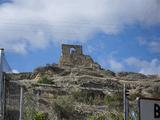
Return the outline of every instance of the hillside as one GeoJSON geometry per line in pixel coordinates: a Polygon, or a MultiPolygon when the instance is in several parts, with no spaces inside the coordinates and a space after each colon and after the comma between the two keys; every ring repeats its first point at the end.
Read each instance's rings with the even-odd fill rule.
{"type": "MultiPolygon", "coordinates": [[[[62,55],[58,64],[48,64],[48,65],[36,68],[33,72],[29,73],[9,74],[7,76],[9,80],[17,84],[17,85],[24,86],[25,90],[25,97],[30,96],[29,99],[25,100],[25,107],[31,111],[33,110],[33,108],[45,114],[45,119],[54,120],[99,120],[98,118],[102,118],[101,120],[114,120],[122,117],[123,107],[123,101],[122,97],[123,85],[125,83],[130,91],[130,103],[131,109],[136,111],[136,97],[160,97],[160,78],[155,75],[144,75],[139,73],[127,72],[123,72],[115,73],[109,70],[105,70],[88,55],[84,55],[82,50],[82,46],[74,45],[62,45],[62,55]],[[70,49],[73,48],[73,50],[70,49]]],[[[25,116],[26,120],[29,115],[31,117],[29,111],[25,116]]]]}

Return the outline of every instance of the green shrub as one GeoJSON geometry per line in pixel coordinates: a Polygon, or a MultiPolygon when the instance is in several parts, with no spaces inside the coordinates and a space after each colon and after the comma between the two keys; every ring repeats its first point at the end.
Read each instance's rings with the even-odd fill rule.
{"type": "MultiPolygon", "coordinates": [[[[122,112],[115,114],[117,113],[109,112],[109,117],[110,115],[111,120],[123,120],[123,113],[120,113],[122,112]]],[[[129,114],[129,119],[127,120],[134,120],[134,118],[130,115],[129,114]]]]}
{"type": "Polygon", "coordinates": [[[129,96],[129,100],[134,101],[132,100],[136,100],[137,97],[142,97],[144,96],[140,93],[142,92],[136,92],[130,95],[129,96]]]}
{"type": "Polygon", "coordinates": [[[90,116],[86,119],[89,120],[105,120],[105,115],[104,114],[100,114],[96,116],[90,116]]]}
{"type": "Polygon", "coordinates": [[[54,101],[53,108],[59,118],[62,119],[62,118],[69,119],[70,116],[73,116],[74,112],[74,105],[73,107],[74,102],[71,96],[62,96],[60,97],[59,97],[54,101]]]}
{"type": "Polygon", "coordinates": [[[24,97],[24,120],[46,120],[46,116],[47,117],[45,113],[42,112],[37,109],[36,102],[34,100],[33,96],[30,94],[26,95],[24,97]]]}
{"type": "Polygon", "coordinates": [[[78,92],[73,92],[72,94],[74,99],[78,102],[80,102],[88,104],[92,104],[93,103],[93,99],[92,96],[91,96],[86,92],[76,91],[78,92]]]}
{"type": "Polygon", "coordinates": [[[45,84],[54,84],[54,83],[51,79],[50,81],[46,75],[42,75],[40,79],[39,78],[38,83],[45,84]]]}
{"type": "Polygon", "coordinates": [[[34,108],[28,107],[26,107],[24,112],[24,116],[25,120],[47,120],[44,118],[46,118],[45,114],[42,112],[38,111],[34,108]]]}
{"type": "Polygon", "coordinates": [[[123,115],[124,114],[120,113],[116,115],[115,113],[111,112],[110,113],[111,120],[123,120],[123,115]]]}
{"type": "Polygon", "coordinates": [[[72,95],[74,99],[78,102],[79,102],[91,105],[98,105],[103,103],[103,99],[102,99],[98,96],[94,96],[93,93],[89,92],[81,91],[76,91],[78,92],[73,92],[72,95]]]}
{"type": "Polygon", "coordinates": [[[106,95],[104,99],[104,103],[107,104],[111,104],[113,102],[119,102],[123,100],[123,95],[119,93],[115,93],[117,94],[110,95],[106,95]]]}
{"type": "Polygon", "coordinates": [[[36,113],[33,120],[45,120],[45,114],[42,112],[36,112],[36,113]]]}
{"type": "Polygon", "coordinates": [[[111,102],[115,101],[114,97],[109,95],[106,95],[104,99],[104,103],[106,104],[110,104],[111,102]]]}

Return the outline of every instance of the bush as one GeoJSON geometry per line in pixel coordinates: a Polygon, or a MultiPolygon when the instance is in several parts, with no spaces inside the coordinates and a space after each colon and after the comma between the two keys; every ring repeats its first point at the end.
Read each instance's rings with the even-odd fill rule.
{"type": "Polygon", "coordinates": [[[62,118],[69,119],[72,115],[73,117],[74,112],[74,108],[73,104],[74,102],[72,98],[73,97],[67,96],[63,96],[59,97],[54,101],[53,108],[57,115],[60,119],[64,119],[62,118]]]}
{"type": "Polygon", "coordinates": [[[100,114],[96,116],[90,116],[86,119],[89,120],[105,120],[105,115],[104,114],[100,114]]]}
{"type": "Polygon", "coordinates": [[[117,116],[115,113],[111,112],[110,113],[111,120],[123,120],[123,114],[121,113],[120,112],[117,116]]]}
{"type": "Polygon", "coordinates": [[[24,113],[25,117],[24,115],[25,119],[26,120],[46,120],[46,115],[42,112],[38,111],[34,108],[26,107],[24,113]]]}
{"type": "Polygon", "coordinates": [[[110,95],[106,95],[104,99],[104,103],[107,104],[111,104],[113,102],[118,102],[123,101],[123,95],[120,93],[115,93],[117,94],[110,95]]]}
{"type": "Polygon", "coordinates": [[[76,91],[78,92],[73,92],[72,94],[74,99],[78,102],[79,102],[91,105],[98,105],[103,103],[103,98],[102,100],[99,96],[93,95],[95,94],[91,92],[81,91],[83,92],[80,91],[76,91]]]}
{"type": "Polygon", "coordinates": [[[111,102],[115,101],[114,97],[109,95],[106,95],[104,99],[104,103],[106,104],[110,104],[111,102]]]}
{"type": "Polygon", "coordinates": [[[36,113],[33,120],[46,120],[45,117],[46,117],[44,113],[42,112],[36,112],[36,113]]]}
{"type": "Polygon", "coordinates": [[[92,97],[87,94],[88,93],[78,91],[77,92],[73,92],[72,94],[74,99],[78,102],[87,103],[88,104],[89,103],[93,103],[91,101],[93,100],[92,97]]]}
{"type": "Polygon", "coordinates": [[[50,81],[46,75],[42,75],[40,79],[39,78],[38,83],[45,84],[54,84],[54,83],[51,79],[50,81]]]}
{"type": "Polygon", "coordinates": [[[24,99],[24,120],[46,120],[46,116],[47,117],[45,113],[40,111],[36,108],[36,104],[34,100],[31,95],[26,95],[24,99]]]}
{"type": "Polygon", "coordinates": [[[129,100],[134,101],[132,100],[136,100],[137,97],[142,97],[144,96],[140,93],[142,92],[136,92],[134,93],[129,96],[129,100]]]}

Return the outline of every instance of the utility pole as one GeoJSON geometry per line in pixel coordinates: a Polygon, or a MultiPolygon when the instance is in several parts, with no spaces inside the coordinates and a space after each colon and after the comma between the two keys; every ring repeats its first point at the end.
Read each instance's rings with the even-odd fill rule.
{"type": "Polygon", "coordinates": [[[4,86],[4,80],[3,76],[4,78],[3,71],[3,63],[4,49],[2,48],[0,48],[0,120],[4,120],[4,100],[5,102],[4,97],[4,90],[3,92],[4,86]]]}
{"type": "Polygon", "coordinates": [[[124,106],[124,120],[129,120],[129,106],[128,103],[129,105],[128,97],[126,97],[130,94],[128,93],[129,91],[127,89],[125,84],[124,83],[123,90],[123,100],[124,104],[123,102],[124,106]]]}

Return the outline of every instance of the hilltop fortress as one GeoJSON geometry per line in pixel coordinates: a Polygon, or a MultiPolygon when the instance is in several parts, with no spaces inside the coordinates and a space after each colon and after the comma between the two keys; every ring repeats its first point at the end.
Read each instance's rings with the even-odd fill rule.
{"type": "Polygon", "coordinates": [[[83,50],[81,45],[76,45],[62,44],[62,53],[59,64],[61,66],[79,66],[90,67],[95,69],[99,69],[101,68],[99,64],[94,62],[92,58],[88,55],[85,55],[83,54],[83,50]]]}

